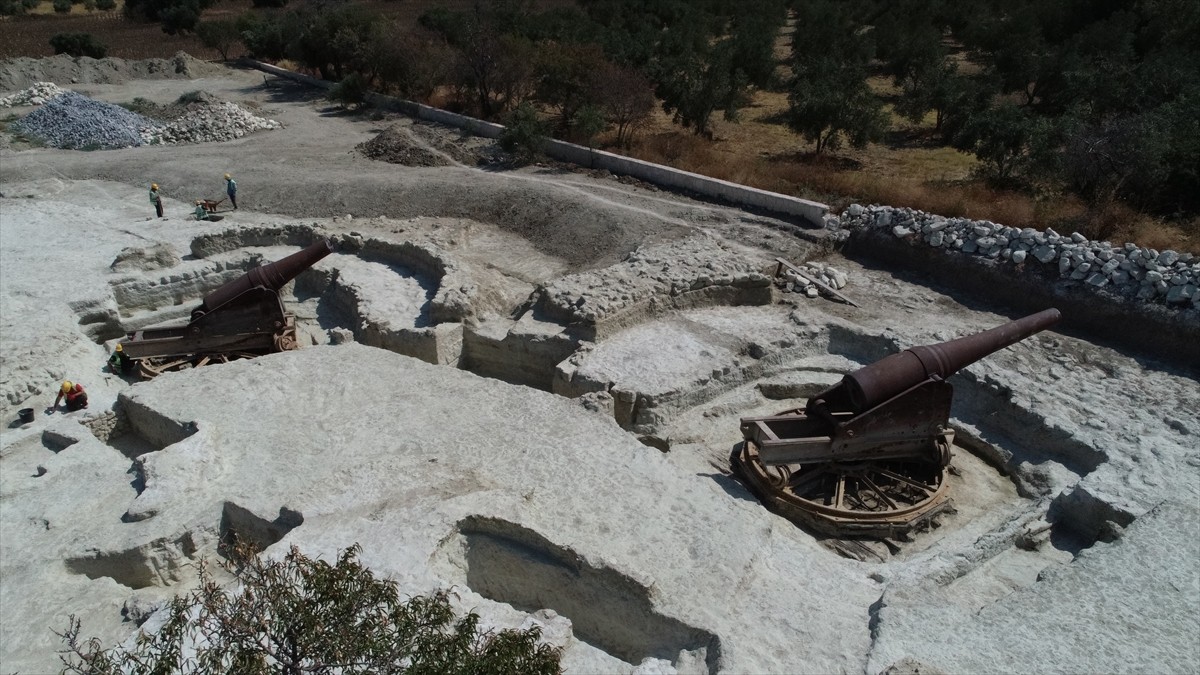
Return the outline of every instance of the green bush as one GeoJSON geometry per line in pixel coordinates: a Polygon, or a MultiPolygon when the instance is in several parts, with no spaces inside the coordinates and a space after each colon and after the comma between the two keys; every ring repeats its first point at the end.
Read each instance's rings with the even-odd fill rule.
{"type": "Polygon", "coordinates": [[[540,119],[534,106],[527,102],[523,102],[508,115],[506,127],[498,139],[500,146],[507,152],[515,153],[522,162],[531,162],[539,156],[547,136],[547,124],[540,119]]]}
{"type": "Polygon", "coordinates": [[[201,4],[193,0],[188,0],[159,10],[159,17],[164,32],[171,35],[190,32],[194,30],[199,20],[202,9],[201,4]]]}
{"type": "Polygon", "coordinates": [[[344,78],[329,91],[328,99],[339,102],[345,108],[359,107],[365,102],[368,91],[364,78],[358,72],[354,72],[344,78]]]}
{"type": "Polygon", "coordinates": [[[96,0],[96,6],[99,10],[108,11],[114,10],[116,7],[116,0],[96,0]]]}
{"type": "Polygon", "coordinates": [[[229,53],[241,39],[237,24],[234,20],[212,20],[203,21],[196,25],[195,30],[197,36],[205,46],[216,50],[220,53],[222,60],[228,60],[229,53]]]}
{"type": "Polygon", "coordinates": [[[303,556],[294,546],[282,561],[269,561],[243,549],[234,548],[230,562],[221,566],[241,579],[241,589],[216,584],[206,565],[201,564],[199,589],[170,603],[167,620],[155,634],[143,634],[130,645],[103,649],[98,639],[80,640],[80,621],[73,615],[66,630],[59,634],[67,646],[60,654],[67,673],[107,674],[200,672],[257,674],[278,673],[515,673],[545,675],[560,672],[558,650],[539,643],[539,629],[480,632],[478,615],[471,613],[457,620],[445,592],[402,600],[394,581],[378,579],[356,559],[360,549],[357,545],[341,553],[335,565],[303,556]]]}
{"type": "Polygon", "coordinates": [[[53,0],[53,8],[56,13],[70,13],[72,6],[71,0],[53,0]]]}
{"type": "MultiPolygon", "coordinates": [[[[93,58],[104,58],[107,53],[107,47],[101,43],[91,33],[59,33],[50,38],[49,43],[54,50],[56,54],[65,54],[75,57],[87,56],[93,58]]],[[[65,2],[69,4],[69,0],[55,0],[56,5],[60,2],[65,2]]]]}
{"type": "Polygon", "coordinates": [[[22,15],[26,12],[26,8],[24,4],[15,0],[0,0],[0,16],[5,16],[22,15]]]}

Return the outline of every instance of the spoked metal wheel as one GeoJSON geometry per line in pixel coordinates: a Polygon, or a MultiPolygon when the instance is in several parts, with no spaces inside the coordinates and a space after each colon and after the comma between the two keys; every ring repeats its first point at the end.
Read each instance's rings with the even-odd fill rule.
{"type": "Polygon", "coordinates": [[[734,468],[758,496],[787,518],[826,533],[840,535],[855,534],[888,537],[926,525],[948,506],[946,469],[937,462],[902,460],[772,466],[763,465],[754,441],[746,441],[735,450],[731,458],[734,468]]]}
{"type": "Polygon", "coordinates": [[[159,358],[148,358],[138,359],[136,373],[141,379],[148,380],[164,373],[191,369],[214,363],[224,363],[241,358],[253,358],[258,355],[248,352],[235,352],[210,355],[195,355],[159,358]]]}

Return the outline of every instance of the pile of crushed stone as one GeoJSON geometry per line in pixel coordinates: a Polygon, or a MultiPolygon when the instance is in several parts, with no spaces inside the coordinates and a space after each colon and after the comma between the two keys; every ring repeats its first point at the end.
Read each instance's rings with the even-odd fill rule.
{"type": "Polygon", "coordinates": [[[39,106],[66,92],[52,82],[37,82],[33,86],[6,97],[0,98],[0,108],[6,108],[20,106],[39,106]]]}
{"type": "Polygon", "coordinates": [[[283,126],[277,121],[260,117],[232,103],[220,101],[206,94],[186,95],[174,104],[161,107],[148,104],[155,112],[156,119],[70,91],[65,91],[14,125],[13,129],[19,133],[40,140],[53,147],[68,149],[113,149],[152,144],[181,144],[231,140],[255,131],[277,129],[283,126]]]}
{"type": "Polygon", "coordinates": [[[133,79],[187,79],[216,76],[226,72],[226,67],[196,59],[184,52],[179,52],[170,59],[127,60],[118,58],[95,59],[88,57],[75,58],[65,55],[41,58],[18,57],[0,62],[0,92],[16,91],[30,87],[35,83],[48,81],[77,84],[111,84],[124,82],[133,79]]]}
{"type": "Polygon", "coordinates": [[[116,105],[96,100],[75,92],[67,91],[51,100],[12,126],[14,130],[27,136],[40,139],[52,147],[68,149],[111,149],[138,146],[146,143],[146,132],[153,134],[158,127],[156,122],[116,105]]]}
{"type": "Polygon", "coordinates": [[[213,101],[204,100],[188,104],[180,116],[152,133],[150,142],[168,143],[173,144],[210,142],[230,140],[244,136],[255,131],[282,129],[282,124],[274,120],[260,117],[231,102],[213,101]]]}

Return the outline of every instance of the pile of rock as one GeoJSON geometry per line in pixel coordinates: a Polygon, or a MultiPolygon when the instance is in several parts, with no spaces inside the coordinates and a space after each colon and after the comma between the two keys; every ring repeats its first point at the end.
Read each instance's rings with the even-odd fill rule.
{"type": "Polygon", "coordinates": [[[20,106],[39,106],[66,92],[52,82],[37,82],[30,87],[6,97],[0,98],[0,108],[6,108],[20,106]]]}
{"type": "Polygon", "coordinates": [[[406,166],[427,167],[448,166],[453,164],[447,157],[416,141],[411,133],[399,124],[395,124],[383,131],[373,139],[359,144],[356,149],[368,158],[406,166]]]}
{"type": "Polygon", "coordinates": [[[781,278],[777,280],[777,284],[781,286],[784,291],[802,293],[810,298],[816,298],[819,294],[818,286],[812,282],[817,281],[836,290],[840,290],[847,285],[848,278],[846,273],[824,263],[814,261],[801,264],[797,266],[801,274],[789,269],[785,269],[781,278]]]}
{"type": "Polygon", "coordinates": [[[45,104],[14,125],[16,132],[40,139],[52,147],[75,149],[111,149],[153,144],[194,143],[231,140],[259,130],[271,130],[283,127],[279,122],[257,116],[233,103],[206,99],[187,105],[182,114],[165,124],[135,113],[122,107],[93,99],[73,91],[62,90],[50,83],[39,84],[5,99],[18,101],[12,105],[28,105],[39,99],[45,104]]]}
{"type": "Polygon", "coordinates": [[[19,133],[42,140],[48,145],[59,148],[76,149],[110,149],[144,145],[146,129],[157,129],[159,124],[119,106],[89,98],[76,92],[66,91],[48,102],[12,126],[19,133]]]}
{"type": "Polygon", "coordinates": [[[1132,244],[1114,245],[1109,242],[1091,241],[1081,234],[1062,235],[1051,229],[1016,228],[985,221],[943,217],[908,208],[852,204],[831,225],[848,230],[864,229],[888,230],[895,237],[933,247],[996,260],[1000,264],[1035,264],[1056,266],[1060,277],[1107,289],[1129,298],[1181,307],[1200,307],[1200,256],[1168,250],[1160,251],[1132,244]]]}
{"type": "Polygon", "coordinates": [[[255,131],[279,129],[283,126],[275,120],[259,117],[235,104],[228,102],[216,102],[191,105],[183,115],[161,128],[147,129],[143,136],[143,143],[197,143],[230,140],[244,136],[255,131]]]}

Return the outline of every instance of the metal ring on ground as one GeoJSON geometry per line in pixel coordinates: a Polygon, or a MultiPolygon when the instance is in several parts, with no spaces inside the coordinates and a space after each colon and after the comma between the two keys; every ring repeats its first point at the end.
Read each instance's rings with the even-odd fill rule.
{"type": "Polygon", "coordinates": [[[731,460],[734,469],[757,496],[788,519],[827,534],[846,535],[893,536],[926,525],[949,505],[947,490],[946,469],[931,462],[897,460],[845,463],[818,463],[809,465],[767,466],[759,458],[757,445],[752,441],[745,441],[734,450],[731,460]]]}

